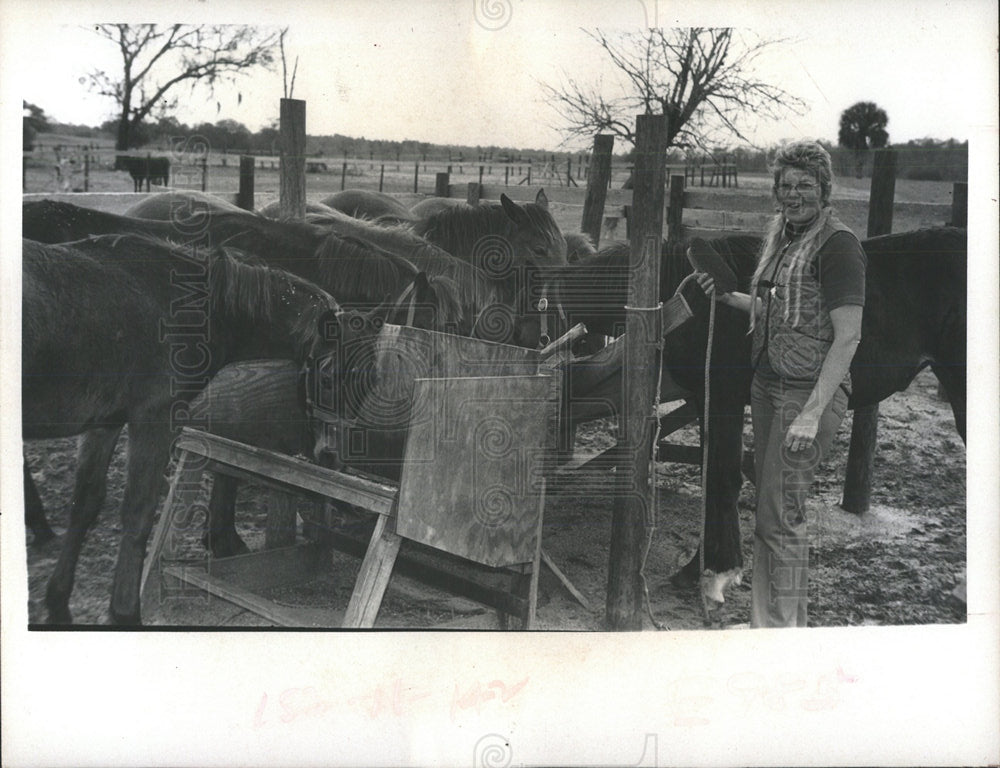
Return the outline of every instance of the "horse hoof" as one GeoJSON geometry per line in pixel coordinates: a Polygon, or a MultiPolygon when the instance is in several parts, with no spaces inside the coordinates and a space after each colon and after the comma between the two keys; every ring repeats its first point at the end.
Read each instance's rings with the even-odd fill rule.
{"type": "Polygon", "coordinates": [[[46,623],[50,625],[72,625],[73,622],[71,613],[67,606],[53,607],[49,605],[46,623]]]}
{"type": "Polygon", "coordinates": [[[115,626],[142,626],[141,618],[139,612],[133,613],[121,614],[112,609],[110,610],[110,623],[115,626]]]}
{"type": "Polygon", "coordinates": [[[739,568],[735,568],[718,574],[710,570],[706,570],[699,581],[703,597],[719,606],[725,602],[725,590],[734,585],[742,584],[742,576],[739,568]]]}
{"type": "Polygon", "coordinates": [[[49,529],[35,530],[33,534],[31,545],[34,548],[40,548],[55,539],[56,535],[50,527],[49,529]]]}
{"type": "Polygon", "coordinates": [[[213,537],[207,534],[202,539],[204,545],[211,553],[214,558],[222,558],[245,554],[250,552],[248,547],[238,534],[234,532],[230,535],[222,535],[213,537]]]}
{"type": "Polygon", "coordinates": [[[699,583],[699,578],[697,566],[697,558],[687,564],[671,576],[669,580],[670,584],[676,589],[681,590],[689,590],[695,588],[699,583]]]}

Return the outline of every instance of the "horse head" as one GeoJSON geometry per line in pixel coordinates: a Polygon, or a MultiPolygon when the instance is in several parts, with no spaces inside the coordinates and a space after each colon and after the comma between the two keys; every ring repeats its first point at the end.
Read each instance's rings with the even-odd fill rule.
{"type": "Polygon", "coordinates": [[[567,264],[567,245],[564,237],[548,209],[548,201],[543,189],[538,191],[535,202],[522,206],[514,202],[503,193],[500,197],[501,206],[511,225],[509,229],[510,245],[515,255],[515,262],[519,264],[529,263],[541,266],[567,264]]]}
{"type": "Polygon", "coordinates": [[[338,469],[343,466],[343,459],[348,453],[351,426],[356,424],[367,396],[378,385],[376,341],[393,306],[385,303],[368,312],[353,310],[332,310],[322,313],[317,322],[317,339],[305,366],[305,395],[306,411],[313,430],[314,441],[314,457],[319,463],[338,469]]]}

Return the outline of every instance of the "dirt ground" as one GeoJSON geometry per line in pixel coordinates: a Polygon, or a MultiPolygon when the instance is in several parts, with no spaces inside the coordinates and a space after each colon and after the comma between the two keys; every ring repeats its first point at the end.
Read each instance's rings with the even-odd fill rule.
{"type": "MultiPolygon", "coordinates": [[[[965,449],[955,430],[948,404],[938,399],[936,379],[925,371],[903,392],[882,403],[871,511],[859,517],[839,509],[851,422],[845,419],[829,461],[821,468],[808,509],[811,533],[810,623],[814,626],[951,623],[965,622],[965,605],[953,594],[964,574],[966,560],[965,449]]],[[[614,478],[608,470],[585,470],[551,482],[545,505],[543,548],[590,604],[583,608],[544,567],[540,583],[538,627],[547,630],[598,630],[603,627],[614,478]]],[[[646,628],[697,629],[706,626],[697,592],[672,588],[669,577],[696,551],[702,504],[698,467],[665,463],[657,465],[657,520],[644,573],[649,595],[646,628]]],[[[120,525],[116,511],[123,487],[123,438],[112,467],[106,508],[88,538],[80,559],[71,609],[78,624],[99,624],[105,622],[120,525]]],[[[475,629],[496,627],[495,614],[461,598],[452,597],[397,575],[392,579],[376,627],[389,628],[449,627],[475,629]]],[[[75,465],[75,439],[28,443],[27,455],[54,528],[64,533],[75,465]]],[[[269,595],[284,606],[345,608],[360,562],[336,553],[332,572],[299,588],[275,590],[269,595]]],[[[753,486],[745,482],[739,504],[746,567],[742,586],[732,588],[722,609],[713,615],[713,626],[725,627],[747,623],[752,569],[753,486]]],[[[257,616],[223,602],[190,604],[158,620],[191,625],[266,626],[257,616]]],[[[44,589],[58,553],[58,540],[39,548],[28,544],[29,622],[44,622],[44,589]]],[[[260,493],[248,488],[240,497],[239,529],[252,548],[262,545],[264,520],[260,493]]],[[[615,423],[603,420],[580,429],[575,450],[582,456],[612,445],[615,423]]],[[[695,429],[687,428],[670,439],[696,445],[695,429]]]]}
{"type": "MultiPolygon", "coordinates": [[[[851,422],[845,419],[827,464],[821,469],[808,508],[812,536],[809,622],[815,626],[948,623],[965,622],[965,604],[954,595],[964,577],[966,560],[966,454],[947,403],[938,398],[936,379],[924,371],[907,390],[882,403],[871,511],[859,517],[839,509],[851,422]]],[[[540,579],[538,626],[548,630],[599,630],[603,624],[611,525],[613,476],[607,471],[585,469],[551,481],[545,505],[543,547],[590,604],[582,607],[544,567],[540,579]]],[[[649,600],[645,625],[679,630],[703,628],[705,620],[697,593],[671,587],[670,576],[695,553],[700,527],[702,499],[698,466],[660,463],[657,467],[657,517],[644,572],[649,600]]],[[[105,623],[120,529],[117,511],[123,488],[125,432],[111,467],[106,506],[83,547],[70,606],[77,624],[105,623]]],[[[495,627],[495,615],[468,601],[439,593],[397,575],[391,582],[376,627],[427,627],[449,622],[454,629],[495,627]]],[[[60,537],[65,532],[75,467],[75,439],[26,443],[26,455],[50,520],[60,537]]],[[[285,604],[312,608],[345,607],[360,561],[336,554],[331,573],[297,590],[279,590],[269,596],[285,604]]],[[[748,621],[750,577],[752,573],[753,486],[745,482],[739,501],[745,568],[743,584],[732,589],[723,608],[713,616],[715,626],[739,625],[748,621]]],[[[39,547],[25,546],[29,583],[29,623],[44,622],[44,589],[58,554],[60,540],[39,547]]],[[[186,625],[260,626],[260,619],[227,603],[211,603],[162,619],[186,625]]],[[[249,490],[240,497],[239,520],[240,532],[253,548],[263,543],[264,516],[261,493],[249,490]]],[[[577,455],[592,454],[615,443],[613,421],[588,424],[577,432],[577,455]]],[[[932,182],[900,182],[896,200],[947,203],[952,185],[932,182]]],[[[579,207],[553,205],[553,214],[565,231],[578,229],[579,207]]],[[[102,190],[132,191],[127,173],[99,175],[102,190]]],[[[845,201],[866,197],[866,184],[849,182],[842,186],[845,201]]],[[[53,192],[29,165],[29,191],[53,192]]],[[[697,433],[690,427],[670,439],[697,445],[697,433]]],[[[901,232],[927,223],[896,220],[894,229],[901,232]]],[[[748,418],[743,440],[748,446],[752,437],[748,418]]],[[[756,186],[741,176],[741,190],[756,186]]],[[[309,200],[323,196],[310,185],[309,200]]]]}

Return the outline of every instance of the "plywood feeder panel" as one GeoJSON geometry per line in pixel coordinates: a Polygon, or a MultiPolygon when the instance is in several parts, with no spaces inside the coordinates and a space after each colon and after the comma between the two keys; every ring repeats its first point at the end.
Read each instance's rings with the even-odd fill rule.
{"type": "Polygon", "coordinates": [[[356,361],[355,365],[373,367],[375,371],[375,386],[355,396],[348,392],[349,404],[356,417],[344,440],[342,458],[351,466],[398,480],[399,463],[408,430],[412,424],[422,423],[430,417],[425,406],[415,402],[413,397],[414,381],[419,378],[446,378],[533,375],[539,371],[539,355],[533,350],[408,327],[387,324],[382,329],[373,350],[366,352],[374,356],[374,360],[356,361]]]}
{"type": "Polygon", "coordinates": [[[404,471],[400,484],[396,531],[399,535],[494,568],[533,562],[544,498],[543,470],[547,451],[552,448],[558,391],[550,375],[416,379],[413,393],[414,417],[404,451],[404,471]]]}

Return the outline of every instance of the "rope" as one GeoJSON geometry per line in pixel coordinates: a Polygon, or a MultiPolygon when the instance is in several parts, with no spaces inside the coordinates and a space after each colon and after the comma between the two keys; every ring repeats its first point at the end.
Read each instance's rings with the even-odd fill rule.
{"type": "MultiPolygon", "coordinates": [[[[661,430],[658,413],[662,389],[662,381],[664,340],[661,335],[658,346],[658,362],[657,383],[653,406],[653,417],[656,422],[656,427],[649,462],[649,474],[651,485],[651,503],[646,516],[646,541],[640,566],[639,575],[642,586],[645,606],[647,614],[654,627],[658,630],[670,630],[669,626],[664,623],[659,622],[653,614],[645,572],[646,565],[656,527],[659,496],[656,475],[656,459],[661,430]]],[[[659,308],[663,306],[661,301],[659,308]]]]}
{"type": "MultiPolygon", "coordinates": [[[[657,383],[653,407],[653,416],[656,422],[656,427],[649,462],[649,475],[651,479],[651,503],[646,515],[646,528],[647,536],[639,571],[647,614],[654,627],[659,630],[670,630],[669,626],[657,620],[653,613],[645,573],[645,568],[656,528],[659,497],[656,475],[656,460],[662,428],[659,420],[658,409],[662,392],[664,338],[661,334],[658,346],[659,358],[659,367],[657,375],[657,383]]],[[[688,282],[696,277],[693,273],[683,279],[673,294],[680,294],[688,282]]],[[[663,304],[661,301],[657,309],[662,311],[663,304]]],[[[710,320],[710,335],[712,324],[710,320]]]]}
{"type": "Polygon", "coordinates": [[[699,589],[706,622],[710,621],[710,617],[707,598],[701,584],[705,571],[704,531],[707,519],[707,475],[709,452],[710,375],[716,306],[714,285],[708,296],[710,302],[709,323],[706,350],[704,394],[704,410],[702,422],[703,427],[702,454],[702,488],[701,521],[699,533],[699,589]]]}

